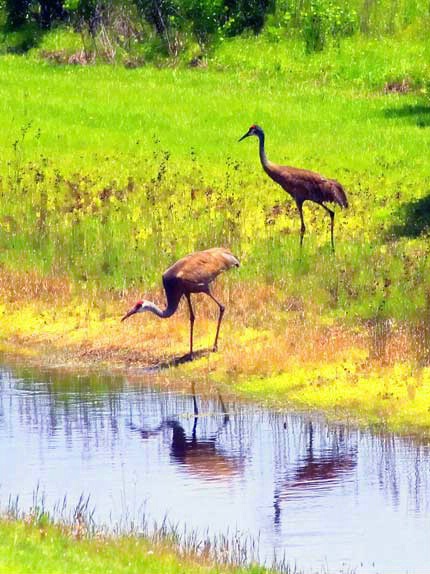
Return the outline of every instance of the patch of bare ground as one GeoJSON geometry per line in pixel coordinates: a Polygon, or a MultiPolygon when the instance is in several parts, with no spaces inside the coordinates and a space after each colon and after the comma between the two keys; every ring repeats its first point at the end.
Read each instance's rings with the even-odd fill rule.
{"type": "Polygon", "coordinates": [[[62,299],[69,299],[72,292],[72,287],[70,281],[65,277],[44,276],[34,270],[24,272],[15,270],[0,269],[0,296],[2,301],[12,303],[33,300],[43,300],[55,302],[62,299]]]}
{"type": "Polygon", "coordinates": [[[71,54],[69,51],[62,49],[60,50],[42,50],[40,53],[40,57],[47,62],[60,65],[82,65],[80,66],[90,65],[95,63],[95,52],[89,52],[83,49],[71,54]]]}
{"type": "Polygon", "coordinates": [[[394,81],[386,82],[383,89],[384,94],[406,94],[411,92],[413,88],[411,80],[407,78],[403,78],[402,80],[398,80],[394,81]]]}

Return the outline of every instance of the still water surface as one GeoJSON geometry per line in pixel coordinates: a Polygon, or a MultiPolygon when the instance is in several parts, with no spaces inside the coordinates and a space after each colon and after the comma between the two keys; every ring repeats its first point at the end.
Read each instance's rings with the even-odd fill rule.
{"type": "Polygon", "coordinates": [[[82,494],[89,495],[96,522],[113,524],[139,518],[144,512],[147,519],[161,522],[166,515],[171,522],[211,534],[239,532],[258,538],[261,559],[271,560],[274,550],[305,571],[339,572],[354,569],[358,572],[399,572],[428,573],[430,569],[430,450],[428,445],[390,435],[378,436],[341,425],[329,425],[322,420],[305,415],[275,412],[253,405],[226,401],[226,416],[217,397],[210,400],[197,397],[201,416],[194,418],[192,395],[161,391],[123,378],[42,374],[22,368],[0,368],[0,455],[2,462],[0,478],[0,496],[3,507],[10,495],[18,495],[21,510],[31,507],[36,486],[44,493],[46,507],[52,507],[66,495],[72,506],[82,494]]]}

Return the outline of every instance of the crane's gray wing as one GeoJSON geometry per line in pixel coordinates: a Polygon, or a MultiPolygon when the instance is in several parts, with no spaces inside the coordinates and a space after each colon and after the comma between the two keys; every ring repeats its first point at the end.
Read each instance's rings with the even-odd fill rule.
{"type": "Polygon", "coordinates": [[[307,199],[317,203],[330,202],[336,203],[343,207],[348,207],[348,202],[345,191],[340,183],[336,180],[327,178],[318,173],[308,170],[285,166],[276,166],[272,178],[279,183],[286,189],[290,190],[295,194],[302,195],[303,199],[307,199]]]}

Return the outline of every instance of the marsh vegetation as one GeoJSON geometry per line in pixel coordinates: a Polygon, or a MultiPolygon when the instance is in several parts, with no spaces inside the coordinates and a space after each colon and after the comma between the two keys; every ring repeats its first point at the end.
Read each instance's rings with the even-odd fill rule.
{"type": "MultiPolygon", "coordinates": [[[[0,0],[0,311],[1,349],[25,356],[25,361],[76,367],[95,366],[127,373],[134,394],[143,375],[177,364],[174,377],[159,377],[158,384],[187,390],[191,379],[210,390],[216,385],[280,408],[324,411],[328,418],[378,430],[418,435],[421,442],[430,429],[430,162],[430,18],[428,2],[417,0],[280,0],[276,1],[141,0],[122,2],[0,0]],[[140,297],[162,301],[161,273],[186,253],[215,246],[229,247],[242,263],[238,272],[219,281],[216,292],[227,306],[218,354],[209,353],[217,311],[203,301],[198,308],[195,337],[196,361],[184,364],[176,360],[187,350],[188,317],[179,312],[168,322],[150,318],[121,326],[118,319],[140,297]],[[350,209],[336,214],[336,254],[331,252],[329,222],[318,206],[305,203],[306,237],[299,250],[299,222],[293,201],[261,170],[255,141],[239,145],[236,140],[255,122],[264,127],[268,157],[277,163],[310,169],[341,181],[348,194],[350,209]]],[[[99,449],[105,437],[98,425],[110,429],[110,447],[125,434],[140,456],[152,444],[162,444],[183,478],[215,467],[243,480],[247,456],[234,450],[235,431],[247,427],[240,415],[216,434],[213,420],[203,419],[193,431],[190,420],[148,420],[137,417],[120,427],[114,423],[124,400],[115,385],[86,381],[84,391],[79,376],[49,382],[45,412],[41,387],[32,395],[32,373],[20,372],[26,393],[7,390],[27,418],[16,417],[38,431],[28,440],[52,441],[61,428],[76,440],[99,449]],[[174,433],[183,439],[174,453],[174,433]]],[[[302,455],[291,469],[284,455],[288,446],[281,416],[260,414],[261,422],[274,428],[270,520],[279,533],[287,524],[285,506],[298,499],[300,509],[308,480],[334,495],[362,472],[360,450],[381,469],[377,481],[385,510],[389,499],[396,517],[408,496],[398,494],[405,478],[423,494],[428,480],[418,484],[418,466],[429,457],[425,444],[382,434],[381,456],[366,450],[380,438],[341,426],[314,436],[298,415],[288,414],[299,440],[302,455]],[[395,461],[402,459],[407,471],[399,474],[395,461]]],[[[0,569],[59,571],[67,564],[81,571],[105,571],[107,563],[118,571],[225,571],[233,562],[209,560],[205,544],[195,537],[168,539],[109,538],[99,535],[89,541],[82,520],[54,527],[47,515],[34,509],[26,518],[16,512],[0,522],[3,546],[0,569]]],[[[416,516],[429,510],[426,497],[415,496],[416,516]]],[[[245,565],[239,545],[236,563],[245,565]]]]}
{"type": "MultiPolygon", "coordinates": [[[[292,3],[267,13],[260,33],[218,33],[204,46],[204,65],[189,66],[185,50],[173,58],[162,51],[144,66],[129,68],[118,57],[108,65],[102,57],[75,65],[46,58],[47,50],[75,48],[82,38],[70,22],[55,23],[42,30],[36,44],[22,57],[11,53],[11,43],[26,27],[5,33],[1,60],[0,111],[2,115],[0,175],[1,321],[3,344],[16,349],[35,346],[64,360],[113,362],[117,365],[156,365],[185,353],[187,318],[179,316],[169,324],[146,320],[121,329],[117,320],[129,305],[142,296],[161,300],[160,273],[186,253],[216,245],[230,248],[243,264],[235,278],[226,276],[217,288],[228,307],[221,356],[206,356],[192,366],[193,372],[222,379],[263,398],[325,409],[399,429],[428,428],[430,274],[428,238],[429,52],[427,6],[413,2],[349,4],[357,24],[340,36],[328,25],[336,10],[321,17],[324,2],[292,3]],[[237,145],[237,138],[255,121],[265,127],[268,158],[280,163],[309,168],[343,182],[351,207],[336,216],[337,251],[331,254],[329,224],[318,206],[304,204],[308,230],[302,251],[298,250],[299,224],[293,201],[262,172],[255,145],[237,145]],[[312,23],[327,26],[325,44],[309,49],[304,40],[306,14],[315,13],[312,23]],[[303,369],[300,386],[293,383],[303,369]]],[[[195,348],[209,347],[208,328],[216,312],[203,304],[195,348]]],[[[150,40],[144,36],[136,44],[148,48],[150,40]]]]}

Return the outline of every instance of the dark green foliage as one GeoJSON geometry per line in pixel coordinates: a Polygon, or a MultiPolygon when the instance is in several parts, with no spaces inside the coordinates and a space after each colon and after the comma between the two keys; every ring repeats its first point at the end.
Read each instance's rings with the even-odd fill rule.
{"type": "Polygon", "coordinates": [[[64,7],[64,0],[5,0],[4,9],[6,13],[6,25],[9,30],[17,30],[21,28],[26,24],[36,23],[41,29],[49,29],[56,21],[65,20],[67,13],[64,7]]]}
{"type": "Polygon", "coordinates": [[[206,45],[210,39],[219,31],[225,16],[224,4],[224,0],[184,0],[184,12],[186,17],[191,23],[192,30],[199,44],[202,46],[206,45]]]}
{"type": "Polygon", "coordinates": [[[63,5],[65,0],[39,0],[39,24],[42,29],[49,29],[54,22],[63,20],[66,16],[66,12],[63,5]]]}
{"type": "Polygon", "coordinates": [[[180,14],[180,5],[174,0],[136,0],[136,3],[139,9],[147,21],[154,26],[158,34],[163,35],[165,34],[167,29],[171,26],[171,19],[180,14]]]}
{"type": "Polygon", "coordinates": [[[236,35],[242,33],[244,30],[249,29],[256,33],[260,32],[264,25],[267,12],[274,9],[275,5],[274,1],[268,0],[225,0],[225,10],[227,17],[225,28],[229,35],[236,35]]]}
{"type": "MultiPolygon", "coordinates": [[[[266,28],[269,35],[278,41],[285,35],[302,37],[307,53],[322,51],[327,45],[338,44],[343,37],[350,36],[359,31],[371,35],[391,34],[410,26],[426,27],[422,23],[430,20],[430,3],[426,0],[180,0],[0,0],[0,23],[5,21],[8,31],[20,31],[29,26],[29,34],[47,30],[57,23],[67,21],[76,29],[89,31],[93,41],[97,41],[96,35],[103,36],[101,43],[108,43],[109,61],[115,60],[118,54],[128,50],[127,39],[130,46],[139,43],[146,57],[158,52],[177,57],[181,52],[185,54],[197,42],[203,51],[225,36],[235,36],[249,30],[256,34],[261,33],[270,14],[270,23],[266,28]]],[[[27,38],[19,44],[19,50],[23,51],[36,45],[36,39],[27,38]]]]}
{"type": "Polygon", "coordinates": [[[95,0],[79,0],[76,7],[75,14],[75,25],[79,28],[86,27],[93,36],[96,32],[100,23],[100,12],[99,3],[95,0]]]}
{"type": "Polygon", "coordinates": [[[5,5],[6,17],[6,21],[7,27],[11,30],[15,30],[19,28],[24,25],[27,21],[29,13],[29,9],[31,2],[30,0],[6,0],[5,5]]]}
{"type": "Polygon", "coordinates": [[[169,35],[172,31],[191,32],[201,46],[205,46],[213,36],[226,34],[232,36],[242,33],[246,29],[250,29],[256,33],[260,32],[263,27],[268,10],[274,9],[274,0],[136,0],[136,4],[147,22],[152,25],[160,36],[165,38],[167,42],[171,42],[169,35]]]}

